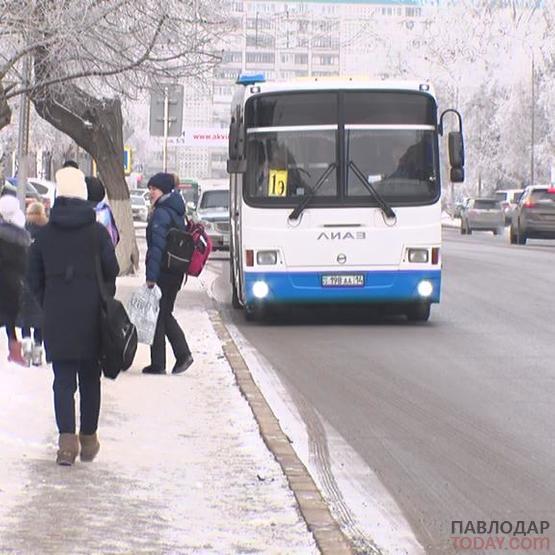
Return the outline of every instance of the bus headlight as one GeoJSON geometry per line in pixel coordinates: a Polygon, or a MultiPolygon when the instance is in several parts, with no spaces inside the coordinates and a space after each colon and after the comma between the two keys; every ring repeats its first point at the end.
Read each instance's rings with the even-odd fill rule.
{"type": "Polygon", "coordinates": [[[431,282],[426,280],[424,280],[419,282],[417,288],[418,294],[422,297],[426,298],[431,296],[433,292],[433,286],[431,282]]]}
{"type": "Polygon", "coordinates": [[[262,281],[257,281],[253,284],[252,289],[253,294],[256,298],[261,299],[266,298],[269,292],[269,288],[266,282],[262,281]]]}
{"type": "Polygon", "coordinates": [[[275,265],[277,262],[277,251],[271,250],[265,251],[257,251],[257,265],[275,265]]]}
{"type": "Polygon", "coordinates": [[[408,258],[409,262],[414,263],[427,263],[429,258],[428,249],[416,248],[408,248],[408,258]]]}

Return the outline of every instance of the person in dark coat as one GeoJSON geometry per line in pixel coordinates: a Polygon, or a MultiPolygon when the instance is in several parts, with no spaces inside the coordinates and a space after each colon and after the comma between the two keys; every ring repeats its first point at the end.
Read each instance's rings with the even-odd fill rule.
{"type": "Polygon", "coordinates": [[[27,250],[30,243],[30,236],[24,228],[25,217],[19,206],[19,202],[16,197],[5,195],[0,198],[0,326],[5,326],[8,339],[9,351],[8,360],[23,365],[27,364],[21,352],[21,345],[17,339],[15,327],[17,316],[21,307],[21,303],[27,258],[27,250]]]}
{"type": "MultiPolygon", "coordinates": [[[[23,351],[23,355],[29,367],[32,361],[33,365],[38,366],[42,365],[43,357],[42,322],[42,310],[30,288],[28,281],[26,280],[21,310],[18,323],[21,328],[23,351]]],[[[45,209],[43,204],[39,202],[33,202],[27,207],[25,228],[29,233],[33,242],[39,230],[48,223],[45,209]]]]}
{"type": "Polygon", "coordinates": [[[173,315],[173,311],[177,294],[183,282],[184,275],[177,276],[164,271],[163,264],[168,231],[172,228],[185,228],[185,206],[182,196],[174,190],[175,180],[172,174],[166,173],[158,173],[149,180],[148,187],[153,210],[146,231],[147,246],[146,263],[146,285],[153,288],[156,283],[160,288],[161,292],[160,307],[153,343],[151,347],[151,364],[143,369],[144,374],[166,374],[166,360],[165,337],[169,339],[176,361],[172,373],[176,374],[184,372],[193,362],[193,358],[182,329],[173,315]]]}
{"type": "Polygon", "coordinates": [[[87,201],[87,192],[84,176],[80,170],[69,167],[56,172],[57,197],[50,214],[50,222],[37,233],[29,255],[29,283],[43,309],[43,332],[47,360],[52,361],[54,376],[54,403],[57,426],[60,434],[57,462],[63,465],[73,465],[81,444],[81,461],[92,461],[100,448],[97,436],[97,430],[101,396],[99,356],[100,342],[100,292],[97,280],[95,257],[99,257],[103,277],[110,295],[115,292],[115,281],[119,268],[112,243],[106,229],[96,221],[94,212],[87,201]],[[74,398],[78,382],[80,397],[80,428],[79,439],[76,434],[74,398]]]}

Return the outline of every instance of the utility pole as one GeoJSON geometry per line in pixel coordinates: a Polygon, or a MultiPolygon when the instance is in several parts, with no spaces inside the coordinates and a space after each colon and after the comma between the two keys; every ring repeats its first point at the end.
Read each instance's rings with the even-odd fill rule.
{"type": "MultiPolygon", "coordinates": [[[[29,137],[30,100],[28,94],[22,94],[20,102],[19,127],[18,142],[18,158],[17,181],[17,195],[21,208],[25,209],[26,186],[28,169],[27,164],[29,137]]],[[[24,86],[28,86],[30,79],[31,68],[29,56],[25,56],[23,63],[23,72],[24,86]]]]}
{"type": "Polygon", "coordinates": [[[531,77],[531,142],[530,167],[531,185],[534,185],[535,179],[534,155],[535,147],[535,66],[534,53],[532,50],[531,77]]]}
{"type": "Polygon", "coordinates": [[[169,116],[169,93],[168,88],[166,85],[164,88],[164,119],[163,123],[164,127],[163,144],[163,171],[167,173],[168,149],[168,138],[169,116]]]}

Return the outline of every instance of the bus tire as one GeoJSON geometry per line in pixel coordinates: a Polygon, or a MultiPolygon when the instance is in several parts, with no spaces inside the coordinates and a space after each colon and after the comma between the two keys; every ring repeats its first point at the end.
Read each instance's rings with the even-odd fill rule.
{"type": "Polygon", "coordinates": [[[405,312],[408,320],[414,322],[425,322],[429,320],[431,309],[430,303],[415,303],[407,307],[406,312],[405,312]]]}
{"type": "Polygon", "coordinates": [[[232,268],[231,272],[231,276],[232,298],[232,307],[235,309],[240,309],[243,307],[242,306],[239,299],[234,273],[232,268]]]}

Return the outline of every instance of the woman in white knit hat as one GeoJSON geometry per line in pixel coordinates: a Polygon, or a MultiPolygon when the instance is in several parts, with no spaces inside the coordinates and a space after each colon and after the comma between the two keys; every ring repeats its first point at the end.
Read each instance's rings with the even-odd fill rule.
{"type": "Polygon", "coordinates": [[[96,221],[95,213],[87,201],[87,189],[83,173],[76,168],[66,167],[56,172],[57,194],[48,223],[38,231],[30,250],[28,281],[43,310],[43,336],[47,360],[51,361],[54,373],[54,406],[59,435],[59,448],[56,461],[61,465],[72,465],[80,449],[82,461],[93,461],[100,447],[97,432],[101,398],[101,370],[99,364],[100,332],[100,289],[97,281],[95,258],[99,257],[102,276],[112,295],[115,291],[115,281],[119,268],[110,236],[104,227],[96,221]],[[80,436],[76,436],[75,393],[78,386],[80,397],[80,436]]]}
{"type": "Polygon", "coordinates": [[[9,352],[8,360],[25,366],[25,360],[22,355],[21,346],[17,339],[15,328],[16,320],[21,304],[27,257],[27,249],[30,243],[29,233],[24,229],[25,217],[19,206],[17,198],[9,195],[5,195],[0,198],[0,325],[5,325],[8,338],[9,352]]]}

